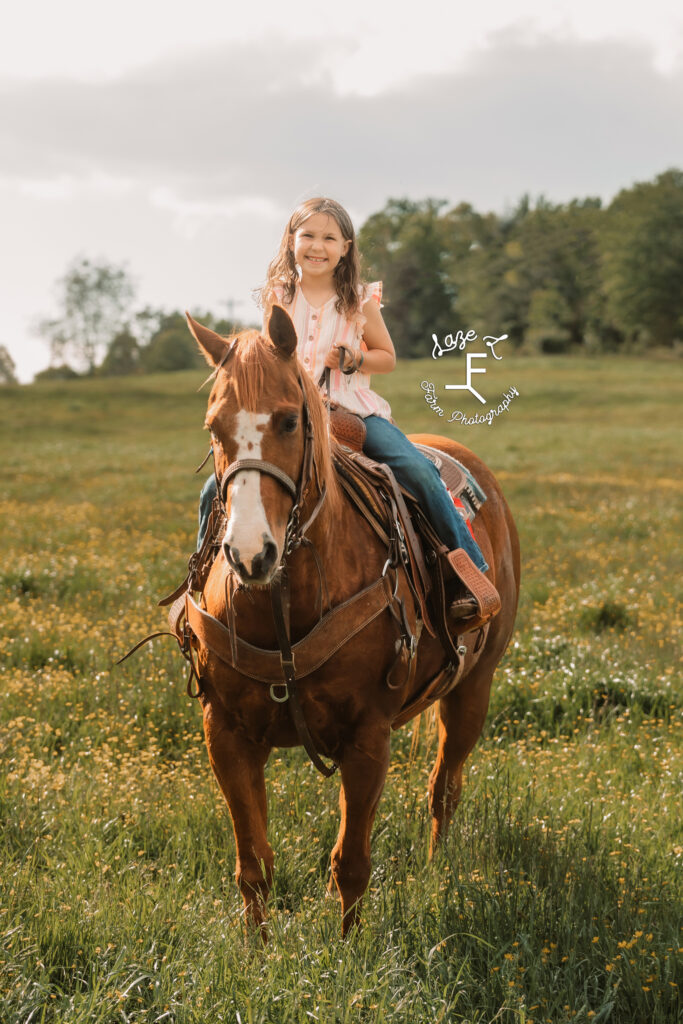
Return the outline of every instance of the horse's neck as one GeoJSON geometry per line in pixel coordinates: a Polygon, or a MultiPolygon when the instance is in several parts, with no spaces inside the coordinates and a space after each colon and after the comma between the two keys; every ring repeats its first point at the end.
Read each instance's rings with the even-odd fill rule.
{"type": "MultiPolygon", "coordinates": [[[[306,538],[316,549],[322,561],[326,563],[332,555],[333,548],[337,545],[343,532],[346,502],[340,502],[335,510],[330,502],[324,499],[318,512],[306,533],[306,538]]],[[[315,487],[306,502],[301,517],[301,522],[305,523],[312,513],[319,498],[319,491],[315,487]]]]}
{"type": "MultiPolygon", "coordinates": [[[[305,531],[305,542],[303,548],[313,546],[317,553],[317,559],[327,572],[344,577],[349,569],[349,562],[357,562],[354,553],[363,542],[364,530],[363,518],[355,504],[348,497],[336,473],[336,469],[331,469],[335,475],[328,487],[329,497],[323,501],[317,514],[305,531]]],[[[304,525],[312,515],[319,498],[318,482],[315,477],[303,504],[299,524],[304,525]]]]}

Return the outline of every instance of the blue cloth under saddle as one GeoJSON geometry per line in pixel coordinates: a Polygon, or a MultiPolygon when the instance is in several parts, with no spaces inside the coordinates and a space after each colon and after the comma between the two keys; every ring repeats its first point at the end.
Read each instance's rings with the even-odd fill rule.
{"type": "MultiPolygon", "coordinates": [[[[488,499],[486,494],[470,470],[456,459],[453,459],[464,472],[467,478],[470,487],[474,493],[480,505],[488,499]]],[[[472,509],[474,513],[476,510],[472,509]]]]}
{"type": "Polygon", "coordinates": [[[453,496],[459,497],[463,504],[468,521],[472,521],[480,507],[487,499],[486,493],[468,468],[454,457],[444,452],[440,449],[420,444],[414,445],[431,461],[436,465],[442,480],[453,496]],[[466,481],[464,486],[452,483],[450,478],[457,477],[456,467],[463,472],[466,481]],[[452,467],[449,473],[449,463],[452,467]]]}

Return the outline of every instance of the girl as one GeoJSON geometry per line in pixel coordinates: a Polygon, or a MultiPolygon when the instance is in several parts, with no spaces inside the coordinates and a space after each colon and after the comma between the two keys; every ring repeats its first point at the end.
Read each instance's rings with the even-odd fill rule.
{"type": "MultiPolygon", "coordinates": [[[[369,387],[372,373],[391,373],[396,360],[393,344],[380,312],[382,288],[381,282],[363,285],[360,279],[360,263],[353,225],[347,212],[334,200],[319,197],[305,201],[294,212],[285,229],[278,252],[268,269],[266,281],[258,296],[264,311],[264,327],[274,302],[286,309],[294,324],[298,339],[297,352],[300,362],[316,382],[327,367],[331,368],[330,400],[363,417],[367,433],[363,453],[390,466],[400,484],[415,494],[444,544],[450,549],[463,548],[481,572],[489,567],[455,507],[435,467],[392,422],[389,404],[369,387]],[[344,371],[339,370],[340,348],[345,348],[344,371]]],[[[206,483],[200,499],[200,544],[215,491],[213,475],[206,483]]]]}

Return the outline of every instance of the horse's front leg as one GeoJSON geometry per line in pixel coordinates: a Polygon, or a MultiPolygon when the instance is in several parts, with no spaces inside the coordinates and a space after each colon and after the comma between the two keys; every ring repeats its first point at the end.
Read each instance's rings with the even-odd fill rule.
{"type": "Polygon", "coordinates": [[[354,744],[345,748],[341,764],[342,787],[340,793],[341,820],[339,833],[331,858],[332,874],[341,898],[342,910],[342,935],[346,935],[352,926],[359,923],[362,898],[368,884],[371,872],[370,839],[372,826],[383,788],[389,763],[390,749],[390,730],[388,726],[367,731],[356,737],[354,744]]]}
{"type": "Polygon", "coordinates": [[[274,856],[267,839],[267,806],[264,773],[264,768],[270,751],[268,747],[254,743],[230,728],[222,706],[207,701],[203,709],[205,738],[211,765],[230,811],[236,843],[236,880],[243,897],[248,920],[255,925],[262,926],[266,915],[265,909],[272,882],[274,856]]]}

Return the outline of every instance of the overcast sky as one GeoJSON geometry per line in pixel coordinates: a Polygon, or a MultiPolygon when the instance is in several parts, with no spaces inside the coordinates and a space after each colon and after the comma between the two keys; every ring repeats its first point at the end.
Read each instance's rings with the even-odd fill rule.
{"type": "Polygon", "coordinates": [[[312,194],[329,194],[347,206],[358,226],[391,197],[436,197],[501,212],[527,192],[559,201],[590,195],[609,200],[618,190],[683,163],[683,18],[678,1],[654,0],[627,8],[605,0],[486,2],[470,6],[423,1],[413,9],[364,0],[323,7],[317,3],[233,6],[196,0],[192,5],[121,0],[104,11],[90,0],[37,1],[13,10],[14,33],[3,38],[0,62],[0,219],[4,242],[0,251],[1,342],[9,348],[23,381],[48,363],[47,347],[31,332],[37,318],[57,313],[55,283],[76,255],[125,263],[138,285],[138,303],[173,308],[204,307],[223,314],[230,299],[243,320],[257,317],[250,290],[259,285],[293,206],[312,194]]]}

